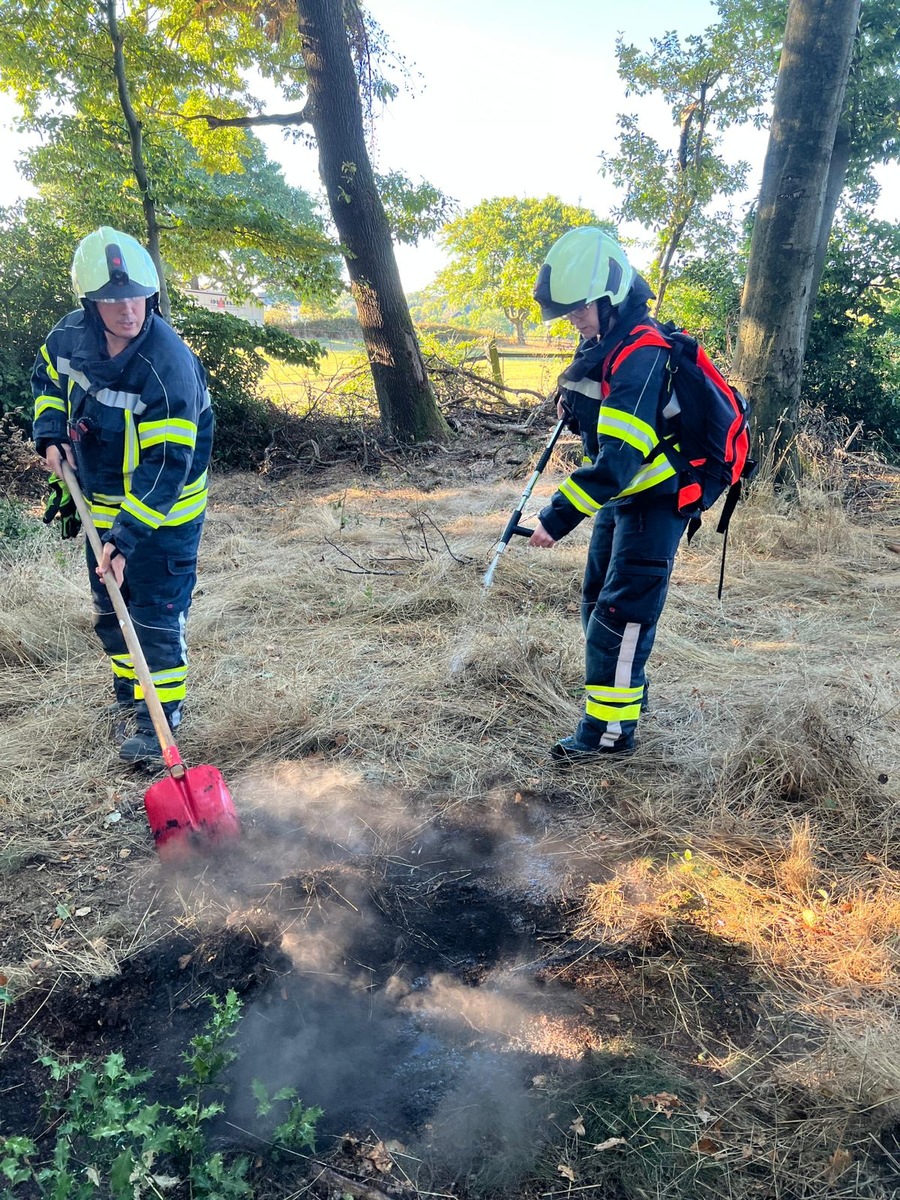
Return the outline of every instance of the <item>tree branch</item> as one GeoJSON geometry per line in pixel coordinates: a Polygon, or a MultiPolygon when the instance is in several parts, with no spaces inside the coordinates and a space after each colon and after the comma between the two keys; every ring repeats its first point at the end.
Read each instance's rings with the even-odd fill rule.
{"type": "Polygon", "coordinates": [[[162,115],[174,116],[184,121],[205,121],[209,128],[234,127],[250,127],[258,125],[276,125],[285,126],[311,123],[310,107],[307,103],[304,108],[294,113],[245,115],[240,117],[221,117],[206,113],[194,114],[189,116],[179,113],[167,113],[162,115]]]}

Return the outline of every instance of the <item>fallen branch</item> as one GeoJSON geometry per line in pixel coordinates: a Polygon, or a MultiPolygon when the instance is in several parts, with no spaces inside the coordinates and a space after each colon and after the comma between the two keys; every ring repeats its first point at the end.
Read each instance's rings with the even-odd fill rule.
{"type": "Polygon", "coordinates": [[[379,570],[365,567],[361,564],[346,551],[336,544],[330,539],[326,537],[325,542],[343,556],[353,563],[357,570],[351,570],[347,568],[335,567],[336,570],[346,573],[374,575],[395,576],[408,574],[408,572],[392,571],[379,570]]]}
{"type": "Polygon", "coordinates": [[[488,390],[493,390],[499,393],[511,393],[515,395],[529,395],[535,397],[542,405],[548,397],[528,388],[518,388],[503,384],[499,384],[492,380],[460,367],[451,367],[429,366],[429,371],[436,374],[451,376],[457,376],[471,380],[477,383],[488,390]]]}
{"type": "Polygon", "coordinates": [[[359,1200],[396,1200],[397,1195],[395,1191],[387,1192],[370,1184],[359,1181],[332,1168],[322,1167],[316,1177],[315,1182],[322,1181],[330,1187],[340,1190],[343,1194],[355,1197],[359,1200]]]}

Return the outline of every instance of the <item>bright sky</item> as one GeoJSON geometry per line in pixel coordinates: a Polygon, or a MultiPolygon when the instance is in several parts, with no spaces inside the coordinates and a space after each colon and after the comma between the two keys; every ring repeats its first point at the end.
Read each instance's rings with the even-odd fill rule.
{"type": "MultiPolygon", "coordinates": [[[[411,69],[410,89],[386,107],[378,122],[377,166],[381,170],[399,169],[415,180],[426,178],[466,208],[495,195],[539,196],[557,194],[565,201],[593,208],[601,217],[609,215],[616,198],[614,183],[598,174],[598,154],[614,150],[617,112],[638,111],[643,126],[661,139],[671,131],[671,117],[663,101],[627,97],[616,72],[615,41],[618,33],[648,50],[651,38],[674,28],[683,36],[701,32],[717,18],[711,0],[630,0],[614,7],[598,0],[369,0],[369,7],[411,69]]],[[[319,192],[315,152],[285,141],[278,130],[258,130],[291,183],[319,192]]],[[[445,261],[436,241],[413,248],[398,248],[398,262],[407,291],[426,285],[445,261]]],[[[767,136],[743,127],[724,144],[728,157],[749,159],[755,171],[750,198],[757,190],[767,136]]],[[[15,106],[0,95],[0,154],[9,163],[22,145],[10,128],[15,106]]],[[[899,172],[884,173],[885,195],[880,216],[898,220],[899,172]]],[[[0,204],[12,202],[25,187],[11,170],[0,176],[0,204]]]]}

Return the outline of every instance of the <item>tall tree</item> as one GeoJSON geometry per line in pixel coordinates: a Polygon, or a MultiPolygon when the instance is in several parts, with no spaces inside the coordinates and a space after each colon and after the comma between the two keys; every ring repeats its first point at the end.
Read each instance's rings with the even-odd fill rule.
{"type": "Polygon", "coordinates": [[[387,431],[404,440],[419,441],[445,438],[449,430],[437,407],[408,310],[392,246],[390,227],[378,192],[366,144],[360,93],[341,0],[296,0],[308,90],[307,117],[315,133],[319,157],[319,168],[334,223],[341,239],[383,421],[387,431]]]}
{"type": "Polygon", "coordinates": [[[185,274],[208,274],[218,259],[225,269],[251,255],[256,267],[305,294],[332,296],[338,284],[335,253],[310,200],[287,186],[255,138],[240,128],[210,129],[204,124],[184,120],[185,114],[215,102],[221,112],[238,113],[254,102],[244,78],[248,67],[259,62],[269,74],[292,61],[287,46],[276,54],[249,12],[207,20],[203,7],[172,0],[168,7],[118,6],[116,0],[47,0],[40,8],[24,0],[0,0],[0,87],[13,93],[21,106],[23,128],[37,135],[37,144],[27,154],[23,168],[42,196],[73,230],[83,233],[101,223],[118,225],[146,241],[159,266],[163,256],[185,274]]]}
{"type": "MultiPolygon", "coordinates": [[[[823,213],[820,224],[811,294],[816,298],[826,259],[829,237],[841,198],[848,184],[859,186],[867,181],[872,164],[897,158],[900,153],[900,10],[895,0],[862,0],[843,108],[830,161],[823,213]]],[[[813,303],[807,317],[807,337],[814,312],[813,303]]]]}
{"type": "Polygon", "coordinates": [[[744,188],[748,167],[745,162],[727,163],[718,150],[722,129],[735,123],[760,122],[775,66],[769,9],[743,0],[719,0],[720,24],[683,39],[674,31],[652,39],[649,52],[617,40],[618,72],[631,94],[642,95],[658,94],[670,106],[674,127],[668,143],[643,131],[634,115],[620,113],[617,153],[601,156],[601,171],[624,187],[624,196],[614,215],[621,219],[639,222],[655,233],[656,254],[647,274],[657,292],[656,313],[661,311],[677,255],[721,239],[723,220],[709,209],[716,197],[727,198],[744,188]]]}
{"type": "Polygon", "coordinates": [[[463,305],[475,305],[482,309],[500,309],[513,327],[519,344],[525,344],[525,323],[541,319],[532,294],[537,273],[551,246],[563,233],[576,226],[599,225],[615,235],[614,229],[588,209],[565,204],[554,195],[540,199],[501,197],[484,200],[445,226],[442,239],[451,256],[449,265],[440,273],[437,282],[451,300],[463,305]]]}
{"type": "Polygon", "coordinates": [[[812,290],[830,166],[844,98],[861,0],[790,0],[759,202],[742,299],[741,320],[732,376],[754,403],[754,429],[761,452],[772,457],[778,480],[794,480],[799,472],[792,439],[796,430],[809,307],[814,299],[812,290]]]}

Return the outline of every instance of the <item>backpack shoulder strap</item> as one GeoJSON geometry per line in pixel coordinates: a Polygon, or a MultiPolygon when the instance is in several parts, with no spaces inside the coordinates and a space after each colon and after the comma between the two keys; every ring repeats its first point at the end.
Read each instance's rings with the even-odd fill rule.
{"type": "Polygon", "coordinates": [[[646,346],[656,346],[672,350],[672,343],[665,335],[661,327],[654,324],[645,323],[634,327],[613,350],[605,360],[603,372],[604,379],[608,381],[614,372],[634,350],[646,346]]]}

